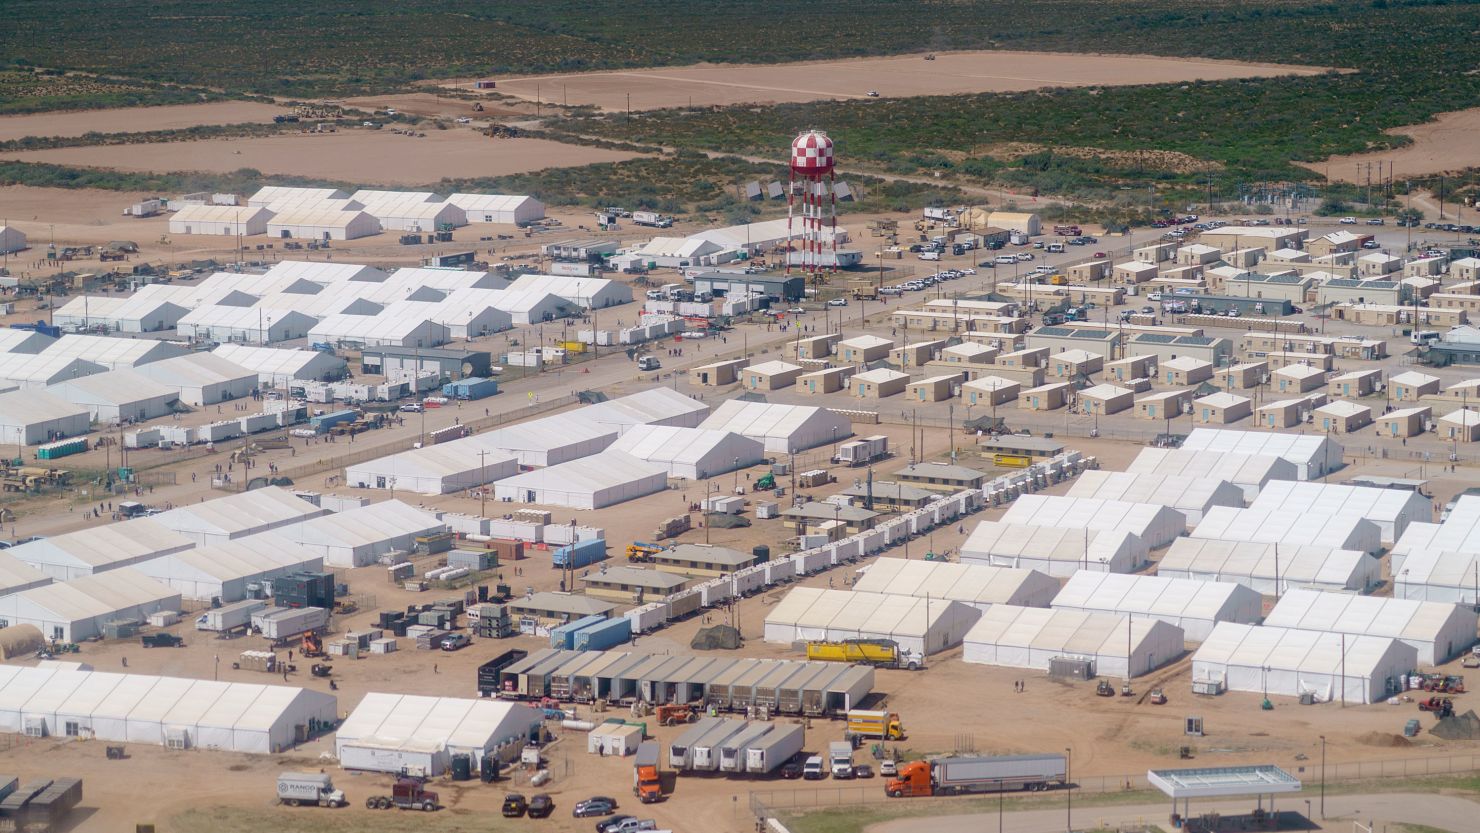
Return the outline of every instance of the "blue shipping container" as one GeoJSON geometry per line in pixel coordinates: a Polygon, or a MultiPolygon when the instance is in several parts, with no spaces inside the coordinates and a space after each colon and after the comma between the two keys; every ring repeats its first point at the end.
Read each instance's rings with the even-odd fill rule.
{"type": "Polygon", "coordinates": [[[568,545],[555,550],[552,555],[552,563],[554,567],[559,568],[569,567],[578,568],[606,559],[606,543],[604,539],[590,539],[577,542],[572,545],[568,545]]]}
{"type": "Polygon", "coordinates": [[[452,398],[464,400],[475,400],[492,396],[498,393],[498,384],[496,380],[478,377],[471,377],[448,383],[442,386],[443,395],[452,398]]]}
{"type": "Polygon", "coordinates": [[[551,647],[555,649],[569,649],[573,647],[575,635],[583,629],[597,625],[607,620],[604,615],[591,615],[554,628],[550,630],[551,642],[551,647]]]}
{"type": "Polygon", "coordinates": [[[624,616],[605,621],[578,631],[574,634],[573,649],[583,651],[594,651],[605,650],[628,642],[631,637],[631,619],[624,616]]]}
{"type": "Polygon", "coordinates": [[[335,425],[354,421],[358,415],[355,410],[341,410],[314,416],[309,420],[310,426],[320,432],[326,432],[335,425]]]}

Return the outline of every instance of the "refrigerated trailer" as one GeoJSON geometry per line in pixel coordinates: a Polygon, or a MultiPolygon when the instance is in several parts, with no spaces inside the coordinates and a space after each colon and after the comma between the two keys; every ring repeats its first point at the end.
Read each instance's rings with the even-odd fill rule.
{"type": "Polygon", "coordinates": [[[690,769],[696,771],[717,771],[720,757],[719,747],[724,742],[747,727],[748,722],[740,720],[725,720],[693,744],[690,762],[690,769]]]}
{"type": "Polygon", "coordinates": [[[693,745],[708,734],[725,721],[717,717],[704,717],[697,721],[670,743],[669,754],[669,765],[671,769],[681,771],[689,768],[692,761],[693,745]]]}
{"type": "Polygon", "coordinates": [[[796,724],[772,726],[767,734],[751,743],[746,751],[745,771],[751,773],[768,773],[780,767],[802,750],[805,733],[804,727],[796,724]]]}
{"type": "Polygon", "coordinates": [[[745,727],[720,744],[718,748],[718,768],[720,772],[741,773],[746,772],[746,752],[749,747],[769,732],[772,727],[767,723],[748,723],[745,727]]]}
{"type": "Polygon", "coordinates": [[[990,757],[960,757],[913,761],[899,765],[896,776],[886,783],[885,793],[891,797],[945,795],[1014,790],[1043,790],[1066,783],[1066,758],[1061,755],[1025,755],[990,757]]]}

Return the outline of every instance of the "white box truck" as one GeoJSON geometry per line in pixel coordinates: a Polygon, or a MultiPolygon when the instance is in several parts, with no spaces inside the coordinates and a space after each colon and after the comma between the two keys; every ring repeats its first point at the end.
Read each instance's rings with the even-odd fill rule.
{"type": "Polygon", "coordinates": [[[639,211],[633,212],[632,221],[636,225],[659,228],[667,228],[673,226],[673,219],[655,212],[639,211]]]}
{"type": "Polygon", "coordinates": [[[834,779],[850,779],[854,778],[853,761],[853,747],[851,743],[845,742],[831,742],[829,746],[828,760],[830,773],[834,779]]]}
{"type": "Polygon", "coordinates": [[[247,627],[251,623],[252,615],[267,608],[266,602],[261,600],[248,599],[205,611],[196,619],[195,626],[197,630],[224,633],[247,627]]]}
{"type": "Polygon", "coordinates": [[[279,775],[277,782],[277,796],[280,803],[294,807],[302,805],[314,805],[326,807],[342,807],[348,804],[343,792],[335,788],[329,775],[325,773],[284,772],[279,775]]]}
{"type": "Polygon", "coordinates": [[[290,639],[305,633],[323,628],[328,623],[328,612],[325,608],[311,607],[303,608],[270,608],[251,615],[252,626],[258,630],[265,639],[280,640],[290,639]]]}

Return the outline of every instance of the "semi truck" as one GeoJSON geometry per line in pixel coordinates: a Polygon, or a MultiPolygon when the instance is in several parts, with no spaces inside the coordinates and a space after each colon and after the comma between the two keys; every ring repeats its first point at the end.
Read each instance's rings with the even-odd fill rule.
{"type": "Polygon", "coordinates": [[[279,775],[277,782],[277,796],[280,803],[293,807],[304,805],[328,807],[343,807],[348,803],[343,792],[335,788],[330,775],[324,773],[284,772],[279,775]]]}
{"type": "Polygon", "coordinates": [[[853,745],[848,742],[831,742],[829,746],[828,758],[829,770],[834,779],[850,779],[854,777],[853,762],[853,745]]]}
{"type": "Polygon", "coordinates": [[[632,221],[636,225],[658,228],[667,228],[673,226],[673,219],[655,212],[637,211],[632,213],[632,221]]]}
{"type": "Polygon", "coordinates": [[[893,712],[865,710],[849,710],[846,715],[847,721],[846,734],[851,737],[874,738],[884,740],[905,740],[905,732],[899,715],[893,712]]]}
{"type": "Polygon", "coordinates": [[[438,793],[426,790],[422,780],[409,777],[401,777],[393,784],[391,796],[371,796],[366,799],[366,809],[388,809],[392,808],[420,810],[430,812],[439,808],[440,802],[438,793]]]}
{"type": "Polygon", "coordinates": [[[880,667],[917,670],[924,665],[924,657],[920,653],[900,648],[893,640],[846,640],[839,642],[814,641],[807,644],[807,660],[815,661],[859,663],[880,667]]]}
{"type": "Polygon", "coordinates": [[[660,761],[660,745],[654,741],[644,741],[639,746],[635,756],[633,793],[641,803],[654,803],[663,800],[659,765],[660,761]]]}
{"type": "Polygon", "coordinates": [[[1066,758],[1061,755],[1024,755],[992,757],[958,757],[911,761],[898,766],[896,776],[885,783],[885,791],[889,798],[960,794],[1014,790],[1042,791],[1066,782],[1066,758]]]}
{"type": "Polygon", "coordinates": [[[800,724],[773,726],[767,734],[750,744],[746,751],[745,771],[751,773],[768,773],[780,767],[802,750],[805,731],[800,724]]]}

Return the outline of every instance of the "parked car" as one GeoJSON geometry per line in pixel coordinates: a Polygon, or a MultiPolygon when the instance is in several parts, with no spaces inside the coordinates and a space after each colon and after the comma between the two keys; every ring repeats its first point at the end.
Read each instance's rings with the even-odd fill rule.
{"type": "Polygon", "coordinates": [[[552,798],[547,794],[537,794],[530,799],[527,808],[527,814],[529,818],[545,818],[551,815],[555,806],[552,798]]]}
{"type": "Polygon", "coordinates": [[[895,760],[891,758],[886,758],[880,762],[879,769],[879,775],[886,777],[894,777],[897,773],[897,766],[895,760]]]}
{"type": "Polygon", "coordinates": [[[827,305],[833,307],[844,307],[848,305],[847,298],[835,298],[828,300],[827,305]]]}
{"type": "Polygon", "coordinates": [[[1349,217],[1344,217],[1339,220],[1339,223],[1345,225],[1354,225],[1358,223],[1355,217],[1349,217]]]}
{"type": "Polygon", "coordinates": [[[442,650],[450,652],[459,650],[466,647],[471,644],[471,639],[465,634],[457,633],[459,634],[451,634],[442,638],[440,646],[442,650]]]}
{"type": "Polygon", "coordinates": [[[510,818],[514,818],[523,816],[529,808],[529,803],[522,794],[510,793],[505,796],[502,807],[502,816],[510,818]]]}
{"type": "Polygon", "coordinates": [[[579,818],[601,816],[613,814],[617,808],[617,802],[613,799],[608,797],[596,796],[577,803],[573,809],[573,817],[579,818]]]}
{"type": "Polygon", "coordinates": [[[871,766],[867,764],[859,764],[854,766],[853,771],[853,777],[859,779],[871,778],[874,777],[874,772],[871,766]]]}
{"type": "Polygon", "coordinates": [[[604,830],[598,825],[599,833],[639,833],[643,831],[650,831],[658,829],[654,819],[641,819],[628,816],[615,823],[609,823],[604,830]]]}
{"type": "Polygon", "coordinates": [[[1107,257],[1107,253],[1102,251],[1096,251],[1093,255],[1093,259],[1104,259],[1107,257]]]}
{"type": "Polygon", "coordinates": [[[790,761],[782,766],[781,771],[782,778],[788,780],[795,780],[803,778],[803,764],[798,761],[790,761]]]}
{"type": "Polygon", "coordinates": [[[595,823],[595,830],[599,833],[606,833],[615,828],[623,822],[629,820],[636,820],[636,817],[624,814],[618,814],[601,820],[595,823]]]}
{"type": "Polygon", "coordinates": [[[788,314],[797,315],[805,314],[806,310],[801,307],[793,307],[787,310],[788,314]]]}
{"type": "Polygon", "coordinates": [[[1366,240],[1361,244],[1363,249],[1377,249],[1381,248],[1381,244],[1375,240],[1366,240]]]}

